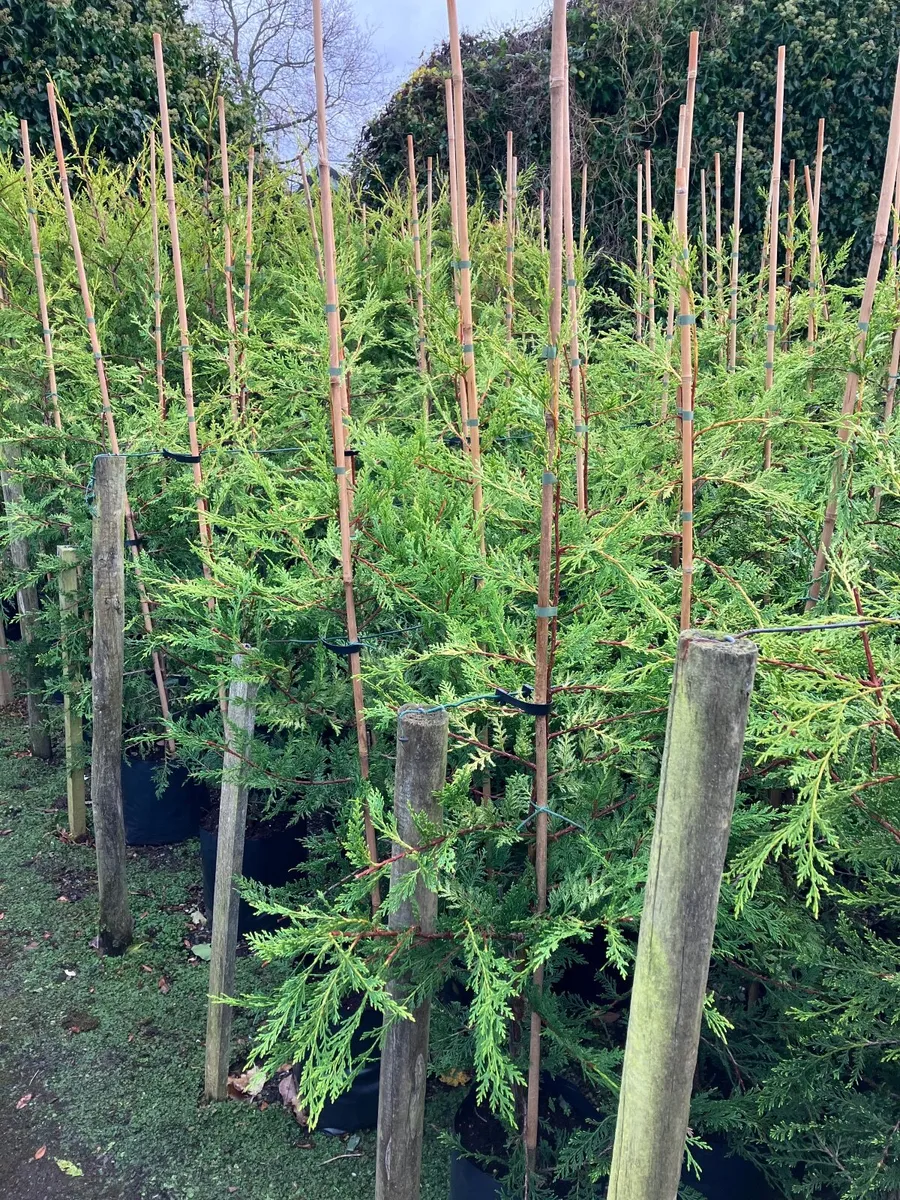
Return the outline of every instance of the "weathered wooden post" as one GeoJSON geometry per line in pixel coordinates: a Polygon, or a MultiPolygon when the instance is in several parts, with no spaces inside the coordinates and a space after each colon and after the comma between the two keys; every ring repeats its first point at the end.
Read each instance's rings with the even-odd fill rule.
{"type": "Polygon", "coordinates": [[[72,619],[78,615],[77,590],[77,552],[73,546],[57,546],[57,556],[64,566],[59,575],[59,590],[61,625],[60,645],[65,679],[64,686],[64,724],[69,834],[76,841],[86,836],[86,829],[83,737],[81,715],[78,709],[78,700],[83,683],[80,668],[70,660],[67,643],[72,619]]]}
{"type": "Polygon", "coordinates": [[[93,596],[92,717],[93,725],[91,791],[99,892],[99,945],[102,953],[122,954],[132,940],[133,921],[129,906],[126,879],[126,852],[121,783],[122,755],[124,635],[124,530],[126,459],[121,455],[100,455],[94,463],[94,495],[95,511],[92,540],[93,596]]]}
{"type": "MultiPolygon", "coordinates": [[[[413,1020],[393,1024],[387,1030],[381,1061],[376,1160],[375,1200],[419,1200],[426,1077],[429,1041],[430,1003],[426,1001],[413,1011],[413,1020]]],[[[434,826],[441,822],[441,807],[434,796],[445,784],[449,720],[446,710],[426,711],[412,706],[401,709],[398,718],[394,805],[397,827],[403,844],[393,844],[394,856],[419,843],[414,814],[423,811],[434,826]]],[[[422,934],[434,932],[438,898],[419,881],[416,886],[415,901],[405,901],[388,917],[389,929],[399,931],[416,925],[422,934]]],[[[396,859],[392,866],[391,888],[416,867],[414,855],[396,859]]],[[[408,989],[408,980],[398,977],[390,982],[392,994],[401,1001],[408,989]]]]}
{"type": "MultiPolygon", "coordinates": [[[[226,723],[226,751],[224,757],[218,828],[210,971],[205,1067],[205,1095],[212,1100],[226,1099],[233,1010],[231,1006],[218,1001],[216,997],[230,995],[233,988],[240,898],[234,885],[234,877],[242,872],[246,822],[248,789],[245,780],[245,753],[254,731],[257,684],[234,678],[229,687],[226,723]]],[[[232,660],[236,673],[242,670],[244,655],[235,655],[232,660]]]]}
{"type": "Polygon", "coordinates": [[[4,621],[2,611],[0,611],[0,708],[10,707],[14,701],[14,691],[12,679],[9,669],[9,660],[4,621]]]}
{"type": "Polygon", "coordinates": [[[655,825],[641,922],[608,1196],[608,1200],[675,1200],[678,1190],[720,885],[726,853],[758,648],[750,641],[718,638],[689,629],[679,636],[669,710],[655,825]]]}
{"type": "Polygon", "coordinates": [[[34,627],[40,609],[35,585],[23,582],[29,571],[28,545],[24,538],[16,537],[12,528],[15,508],[23,502],[24,496],[22,487],[12,470],[19,455],[19,447],[8,442],[2,447],[0,477],[7,518],[11,526],[9,550],[13,568],[22,577],[17,590],[17,603],[20,625],[25,652],[23,656],[23,672],[26,689],[27,718],[31,748],[33,756],[46,760],[51,758],[51,744],[48,730],[41,713],[36,694],[39,678],[30,650],[34,637],[34,627]]]}

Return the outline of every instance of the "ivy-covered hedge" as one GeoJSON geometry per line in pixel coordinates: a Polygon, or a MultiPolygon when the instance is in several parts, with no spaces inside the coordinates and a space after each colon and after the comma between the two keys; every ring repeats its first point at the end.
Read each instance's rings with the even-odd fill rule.
{"type": "MultiPolygon", "coordinates": [[[[0,148],[19,152],[19,119],[28,120],[33,144],[52,147],[46,91],[47,77],[53,78],[61,101],[68,107],[72,131],[79,146],[121,163],[138,156],[159,109],[151,34],[158,31],[163,37],[173,133],[196,148],[205,143],[217,84],[226,69],[219,55],[204,42],[200,28],[185,21],[184,5],[175,0],[12,0],[0,7],[0,148]]],[[[231,115],[230,130],[247,124],[231,115]]]]}
{"type": "MultiPolygon", "coordinates": [[[[670,211],[679,104],[684,96],[688,31],[699,28],[701,49],[694,136],[694,167],[712,166],[714,153],[721,152],[725,214],[732,209],[735,119],[739,109],[745,111],[744,228],[751,249],[760,232],[771,161],[776,49],[787,45],[784,165],[796,158],[798,187],[803,188],[802,164],[813,162],[818,118],[827,119],[821,224],[824,248],[831,254],[848,238],[856,239],[849,266],[856,273],[866,255],[882,171],[884,138],[900,38],[900,7],[890,0],[691,0],[635,0],[634,4],[576,0],[568,7],[575,173],[585,155],[589,164],[589,219],[596,246],[613,255],[628,254],[633,226],[634,171],[646,147],[653,147],[657,198],[661,212],[670,211]]],[[[520,167],[537,164],[536,187],[546,180],[549,163],[549,21],[526,30],[463,40],[468,163],[490,196],[496,193],[496,172],[505,170],[505,134],[512,128],[520,167]]],[[[419,68],[364,131],[358,150],[360,174],[372,163],[390,180],[405,170],[405,135],[412,132],[422,152],[447,162],[443,80],[450,68],[446,43],[419,68]]]]}

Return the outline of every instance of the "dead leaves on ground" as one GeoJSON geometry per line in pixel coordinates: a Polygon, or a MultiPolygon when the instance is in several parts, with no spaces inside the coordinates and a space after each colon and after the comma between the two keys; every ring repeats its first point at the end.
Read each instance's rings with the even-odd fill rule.
{"type": "Polygon", "coordinates": [[[263,1111],[275,1103],[279,1103],[290,1112],[299,1125],[306,1127],[308,1117],[299,1100],[293,1070],[290,1064],[283,1064],[276,1072],[274,1079],[267,1080],[265,1072],[259,1069],[229,1076],[227,1083],[227,1093],[229,1098],[249,1101],[263,1111]]]}

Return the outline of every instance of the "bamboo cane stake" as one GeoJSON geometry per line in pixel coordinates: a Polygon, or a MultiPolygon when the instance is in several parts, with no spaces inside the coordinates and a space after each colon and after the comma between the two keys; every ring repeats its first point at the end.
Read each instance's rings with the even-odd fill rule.
{"type": "Polygon", "coordinates": [[[741,206],[741,184],[743,151],[744,115],[742,110],[737,116],[736,150],[735,155],[734,206],[732,233],[728,343],[728,359],[727,368],[729,372],[734,372],[736,363],[738,287],[740,252],[741,206]]]}
{"type": "MultiPolygon", "coordinates": [[[[665,338],[667,365],[663,377],[662,411],[661,416],[664,422],[668,417],[668,406],[670,373],[668,367],[671,354],[674,335],[675,311],[675,293],[670,286],[669,294],[665,338]]],[[[676,156],[676,171],[682,162],[686,116],[686,104],[681,104],[679,110],[679,125],[676,156]]],[[[673,258],[670,264],[673,274],[675,263],[673,258]]],[[[677,548],[673,546],[673,554],[677,554],[677,548]]],[[[675,214],[673,197],[673,221],[675,214]]]]}
{"type": "Polygon", "coordinates": [[[651,350],[655,347],[655,290],[653,210],[651,173],[652,167],[652,157],[650,149],[646,149],[644,153],[645,206],[647,226],[646,243],[647,276],[648,292],[648,343],[651,350]]]}
{"type": "Polygon", "coordinates": [[[887,240],[892,198],[900,165],[900,57],[898,59],[884,171],[870,257],[860,309],[856,353],[848,372],[841,412],[839,435],[841,457],[836,462],[811,584],[805,607],[806,612],[816,606],[821,590],[821,585],[835,528],[840,491],[843,482],[845,449],[851,433],[850,417],[855,410],[870,321],[878,278],[887,240]]]}
{"type": "MultiPolygon", "coordinates": [[[[114,416],[99,336],[74,211],[62,143],[53,82],[47,81],[47,91],[51,124],[69,235],[75,261],[85,318],[101,396],[101,415],[106,428],[111,453],[117,456],[120,452],[114,416]]],[[[153,624],[147,595],[140,566],[139,545],[130,505],[126,494],[124,511],[127,536],[132,555],[144,628],[148,634],[153,634],[153,624]]],[[[170,713],[167,692],[160,654],[154,650],[151,655],[163,721],[168,722],[170,713]]],[[[170,751],[174,753],[174,741],[169,739],[168,744],[170,751]]]]}
{"type": "Polygon", "coordinates": [[[224,219],[224,275],[226,306],[226,316],[229,333],[228,357],[229,387],[231,414],[233,420],[238,420],[238,395],[236,377],[236,354],[237,328],[234,301],[234,261],[231,225],[231,196],[225,104],[224,96],[219,95],[218,100],[218,114],[224,219]]]}
{"type": "Polygon", "coordinates": [[[539,216],[540,248],[542,254],[546,252],[546,243],[545,230],[546,224],[545,201],[545,189],[541,188],[539,194],[539,216]]]}
{"type": "Polygon", "coordinates": [[[508,130],[506,136],[506,197],[507,201],[506,242],[506,291],[505,314],[507,340],[512,341],[513,331],[514,242],[515,236],[514,178],[513,132],[508,130]]]}
{"type": "MultiPolygon", "coordinates": [[[[181,344],[180,348],[189,443],[191,455],[196,460],[192,465],[196,496],[195,500],[201,545],[208,552],[211,547],[211,535],[202,493],[203,479],[197,433],[193,389],[192,361],[175,192],[174,169],[161,35],[155,33],[153,37],[162,133],[166,197],[181,344]]],[[[207,565],[204,572],[209,579],[209,569],[207,565]]]]}
{"type": "Polygon", "coordinates": [[[700,170],[701,210],[701,290],[703,299],[704,321],[708,320],[709,311],[708,302],[708,225],[707,202],[707,185],[705,168],[700,170]]]}
{"type": "Polygon", "coordinates": [[[644,261],[643,244],[644,240],[643,217],[643,199],[644,193],[643,170],[643,164],[638,162],[637,171],[637,188],[636,192],[637,206],[636,269],[636,314],[635,337],[638,342],[643,341],[643,283],[644,261]]]}
{"type": "Polygon", "coordinates": [[[409,181],[409,195],[416,288],[417,316],[418,320],[417,357],[418,371],[423,375],[427,373],[423,279],[418,197],[413,136],[407,134],[407,146],[409,181]]]}
{"type": "Polygon", "coordinates": [[[682,506],[681,517],[681,559],[682,581],[680,624],[682,630],[690,629],[693,567],[693,375],[691,327],[694,321],[689,275],[689,249],[687,227],[687,170],[680,167],[676,173],[676,229],[682,255],[679,310],[681,369],[682,506]]]}
{"type": "MultiPolygon", "coordinates": [[[[763,288],[763,282],[768,268],[770,248],[771,230],[772,193],[773,185],[772,173],[770,169],[769,189],[767,195],[762,247],[761,252],[760,268],[758,276],[755,318],[758,314],[762,302],[763,288]]],[[[756,338],[755,331],[753,337],[754,345],[756,338]]]]}
{"type": "Polygon", "coordinates": [[[579,256],[583,257],[586,233],[586,211],[588,168],[587,160],[582,164],[581,181],[580,212],[579,245],[579,256]]]}
{"type": "MultiPolygon", "coordinates": [[[[162,42],[160,35],[154,32],[153,39],[163,151],[166,200],[178,316],[184,397],[194,485],[199,537],[201,546],[207,556],[211,554],[212,540],[206,502],[203,493],[203,476],[197,431],[193,389],[193,367],[181,252],[175,189],[174,168],[162,42]]],[[[223,717],[227,712],[227,702],[224,684],[219,684],[219,702],[223,717]]],[[[205,558],[202,565],[204,577],[208,582],[213,577],[209,563],[205,558]]],[[[216,612],[216,601],[211,595],[207,600],[207,608],[210,613],[216,612]]]]}
{"type": "MultiPolygon", "coordinates": [[[[891,357],[887,375],[885,401],[882,421],[884,430],[887,430],[893,415],[897,387],[898,373],[900,373],[900,322],[893,333],[891,357]]],[[[900,233],[900,164],[898,164],[898,174],[896,179],[890,255],[890,267],[894,282],[894,297],[895,307],[900,305],[900,281],[897,276],[898,244],[898,233],[900,233]]],[[[880,513],[882,490],[879,486],[874,493],[874,510],[876,516],[880,513]]]]}
{"type": "MultiPolygon", "coordinates": [[[[535,700],[544,705],[549,701],[550,672],[549,631],[555,612],[550,603],[552,535],[559,398],[559,367],[558,348],[560,343],[564,204],[566,72],[566,0],[553,0],[550,76],[551,126],[551,169],[549,293],[550,299],[548,361],[551,391],[551,406],[545,417],[547,433],[547,466],[542,478],[540,539],[535,654],[535,700]]],[[[547,904],[548,804],[548,717],[535,717],[535,782],[534,786],[536,913],[544,913],[547,904]]],[[[535,1169],[538,1137],[541,1051],[541,1016],[533,1008],[530,1019],[529,1058],[524,1140],[528,1172],[535,1169]]],[[[534,990],[540,995],[543,987],[543,967],[538,967],[533,976],[534,990]]]]}
{"type": "MultiPolygon", "coordinates": [[[[329,374],[335,475],[337,483],[342,575],[348,640],[351,645],[359,645],[354,590],[351,533],[351,502],[345,451],[345,403],[344,374],[337,274],[337,263],[327,130],[323,37],[322,0],[313,0],[314,43],[320,195],[326,287],[326,311],[329,339],[329,374]]],[[[349,655],[360,771],[363,780],[369,778],[369,744],[358,648],[349,655]]],[[[376,836],[366,804],[364,810],[365,836],[370,858],[373,864],[378,861],[376,836]]],[[[380,891],[376,883],[371,892],[372,908],[376,911],[380,903],[380,891]]]]}
{"type": "MultiPolygon", "coordinates": [[[[586,481],[588,428],[582,397],[582,365],[579,336],[579,296],[576,273],[571,164],[571,138],[570,134],[568,52],[566,58],[566,90],[564,107],[564,132],[563,197],[565,230],[566,278],[570,338],[569,349],[569,380],[573,411],[573,424],[576,441],[576,507],[583,512],[587,509],[586,481]]],[[[638,228],[639,248],[642,240],[640,224],[638,228]]],[[[639,167],[639,195],[642,193],[639,167]]],[[[639,261],[638,276],[640,281],[641,265],[639,261]]],[[[638,308],[639,314],[641,305],[639,300],[638,308]]]]}
{"type": "MultiPolygon", "coordinates": [[[[238,362],[239,373],[241,380],[240,410],[245,412],[247,400],[247,382],[245,366],[246,344],[249,333],[249,324],[252,266],[253,234],[253,197],[255,150],[251,145],[248,154],[248,164],[245,225],[244,281],[242,303],[242,336],[238,362]]],[[[327,184],[330,189],[330,176],[327,184]]]]}
{"type": "Polygon", "coordinates": [[[427,160],[426,209],[426,274],[425,279],[426,295],[430,300],[433,241],[433,158],[428,155],[427,160]]]}
{"type": "Polygon", "coordinates": [[[721,154],[717,151],[714,156],[714,179],[716,280],[717,318],[720,322],[724,312],[723,267],[722,208],[721,173],[721,154]]]}
{"type": "MultiPolygon", "coordinates": [[[[324,275],[320,242],[312,195],[308,177],[304,154],[302,152],[299,159],[301,176],[310,225],[310,229],[317,272],[320,281],[324,286],[324,275]]],[[[363,214],[365,217],[365,206],[363,206],[363,214]]]]}
{"type": "MultiPolygon", "coordinates": [[[[456,156],[456,139],[452,80],[448,77],[445,81],[445,100],[447,120],[449,197],[453,256],[452,274],[453,278],[454,296],[457,312],[457,337],[461,344],[462,315],[459,270],[457,264],[460,257],[459,238],[458,178],[456,156]]],[[[467,386],[463,377],[457,375],[456,384],[460,407],[461,425],[461,435],[464,448],[469,450],[467,386]]]]}
{"type": "MultiPolygon", "coordinates": [[[[779,232],[779,220],[785,69],[785,46],[779,46],[777,54],[775,120],[772,171],[772,191],[769,248],[768,303],[766,335],[765,391],[771,390],[774,382],[774,367],[776,332],[779,232]]],[[[772,441],[767,436],[764,451],[764,463],[766,470],[772,466],[772,441]]]]}
{"type": "Polygon", "coordinates": [[[820,269],[818,240],[819,212],[824,145],[825,119],[820,117],[818,124],[814,188],[810,191],[808,178],[809,172],[805,168],[805,176],[807,180],[807,192],[810,215],[810,251],[809,290],[810,304],[808,317],[807,340],[811,352],[816,339],[817,319],[817,306],[816,299],[819,283],[819,273],[820,269]]]}
{"type": "Polygon", "coordinates": [[[165,365],[162,330],[162,304],[161,289],[162,285],[157,176],[157,149],[155,132],[150,140],[150,202],[153,257],[153,306],[155,367],[158,407],[161,422],[166,419],[167,409],[165,387],[165,365]]]}
{"type": "Polygon", "coordinates": [[[55,369],[54,355],[43,271],[37,216],[29,133],[27,121],[21,119],[20,128],[26,183],[27,212],[39,308],[49,387],[47,393],[50,398],[54,424],[57,430],[62,430],[55,369]]]}
{"type": "Polygon", "coordinates": [[[463,358],[466,368],[467,415],[467,428],[470,432],[469,444],[474,478],[473,503],[476,520],[479,524],[481,543],[484,548],[484,528],[481,518],[483,503],[480,450],[479,405],[474,348],[474,331],[472,309],[470,248],[469,240],[465,139],[463,104],[463,77],[457,15],[456,0],[447,0],[453,96],[453,115],[456,138],[456,163],[459,242],[459,267],[461,310],[461,331],[463,358]]]}
{"type": "Polygon", "coordinates": [[[795,228],[795,160],[791,158],[789,162],[788,185],[788,198],[784,279],[785,302],[782,329],[782,349],[788,349],[793,277],[795,228]]]}

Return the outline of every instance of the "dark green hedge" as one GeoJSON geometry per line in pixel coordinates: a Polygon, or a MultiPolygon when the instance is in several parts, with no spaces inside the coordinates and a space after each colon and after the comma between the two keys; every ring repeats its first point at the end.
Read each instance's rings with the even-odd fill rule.
{"type": "MultiPolygon", "coordinates": [[[[634,170],[646,146],[654,148],[657,198],[662,211],[670,210],[679,103],[684,97],[688,31],[700,29],[701,51],[695,124],[694,167],[711,166],[715,151],[722,152],[726,211],[732,207],[735,113],[745,111],[744,227],[753,245],[764,215],[759,193],[767,188],[771,158],[776,48],[787,45],[784,169],[796,157],[799,189],[803,187],[802,165],[813,160],[818,118],[827,118],[821,223],[825,250],[833,252],[846,238],[857,237],[851,262],[857,270],[866,256],[883,166],[888,117],[900,38],[900,6],[891,0],[730,0],[642,1],[615,3],[577,0],[568,7],[575,169],[585,153],[589,162],[591,230],[599,247],[611,253],[628,253],[632,234],[634,170]]],[[[492,38],[465,38],[467,149],[471,172],[489,193],[496,188],[494,172],[505,163],[505,130],[513,129],[521,166],[536,163],[539,178],[545,178],[549,160],[549,24],[492,38]]],[[[405,169],[405,134],[412,132],[422,153],[446,158],[443,82],[449,62],[446,44],[434,53],[364,131],[358,151],[358,172],[374,162],[389,181],[405,169]]]]}

